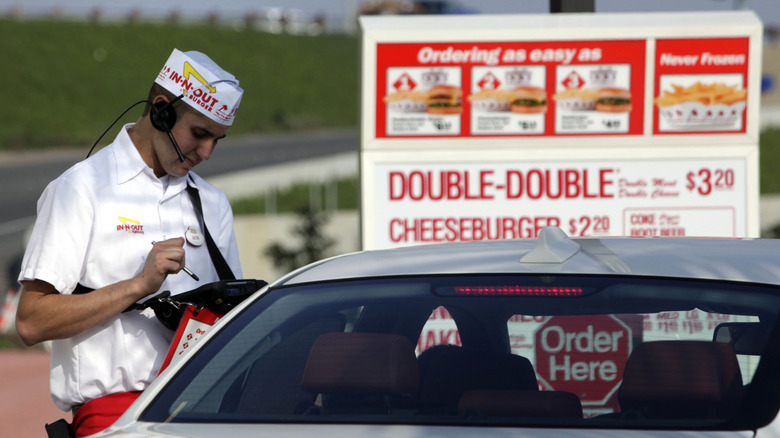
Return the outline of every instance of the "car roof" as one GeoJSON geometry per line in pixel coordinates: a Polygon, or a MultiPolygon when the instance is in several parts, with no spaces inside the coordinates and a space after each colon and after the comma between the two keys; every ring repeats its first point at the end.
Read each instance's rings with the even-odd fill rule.
{"type": "Polygon", "coordinates": [[[564,274],[607,274],[706,279],[760,283],[780,285],[780,239],[674,238],[637,238],[619,237],[570,239],[560,228],[549,227],[542,230],[537,239],[468,242],[426,245],[382,250],[363,251],[327,259],[296,271],[278,281],[277,285],[290,285],[312,282],[395,276],[417,276],[421,275],[553,273],[564,274]]]}

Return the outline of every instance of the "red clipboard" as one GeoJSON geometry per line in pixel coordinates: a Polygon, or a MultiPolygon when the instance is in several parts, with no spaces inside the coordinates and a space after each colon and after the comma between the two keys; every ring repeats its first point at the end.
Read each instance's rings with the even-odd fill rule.
{"type": "Polygon", "coordinates": [[[178,327],[166,357],[160,370],[160,373],[177,360],[201,337],[206,334],[209,328],[215,324],[223,315],[212,311],[206,308],[201,308],[191,305],[187,305],[181,321],[178,327]]]}

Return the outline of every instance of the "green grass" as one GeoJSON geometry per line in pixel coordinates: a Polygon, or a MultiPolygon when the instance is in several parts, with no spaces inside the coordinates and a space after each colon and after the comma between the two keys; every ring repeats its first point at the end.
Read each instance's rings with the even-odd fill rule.
{"type": "Polygon", "coordinates": [[[22,349],[27,348],[15,334],[2,334],[0,337],[0,350],[15,349],[22,349]]]}
{"type": "Polygon", "coordinates": [[[777,171],[780,166],[780,128],[765,129],[761,134],[759,143],[760,153],[759,163],[760,173],[760,190],[761,194],[780,194],[780,172],[777,171]]]}
{"type": "MultiPolygon", "coordinates": [[[[239,79],[245,94],[231,134],[357,126],[359,41],[356,36],[341,35],[301,36],[282,34],[276,35],[252,30],[238,31],[227,27],[160,24],[98,24],[87,22],[47,21],[17,21],[0,18],[0,56],[3,66],[4,83],[0,108],[0,149],[19,149],[71,145],[91,145],[109,124],[133,103],[145,99],[151,84],[173,49],[203,51],[239,79]]],[[[129,113],[121,122],[134,122],[143,110],[141,105],[129,113]]]]}

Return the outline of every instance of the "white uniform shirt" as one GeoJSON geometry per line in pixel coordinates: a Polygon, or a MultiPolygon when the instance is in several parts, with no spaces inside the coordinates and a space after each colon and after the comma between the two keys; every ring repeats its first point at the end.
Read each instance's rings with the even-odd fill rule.
{"type": "MultiPolygon", "coordinates": [[[[186,189],[187,179],[168,176],[158,179],[142,159],[127,133],[130,124],[123,128],[113,143],[86,160],[79,162],[48,185],[39,200],[37,220],[26,250],[19,280],[39,279],[52,284],[60,293],[71,294],[78,284],[95,289],[131,278],[141,271],[153,241],[184,236],[188,227],[201,228],[186,189]]],[[[157,375],[174,334],[162,326],[151,310],[124,312],[99,326],[72,338],[52,341],[50,387],[54,403],[63,410],[108,394],[144,389],[157,375]]],[[[224,194],[190,171],[191,184],[199,190],[205,220],[210,232],[236,277],[241,278],[231,208],[224,194]]],[[[183,271],[167,277],[160,290],[177,294],[219,279],[205,244],[195,246],[185,242],[185,265],[201,279],[199,284],[183,271]]]]}

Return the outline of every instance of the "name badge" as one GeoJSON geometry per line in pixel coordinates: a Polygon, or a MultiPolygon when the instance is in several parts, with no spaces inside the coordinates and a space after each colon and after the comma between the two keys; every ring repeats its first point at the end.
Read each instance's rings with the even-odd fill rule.
{"type": "Polygon", "coordinates": [[[198,247],[202,245],[205,241],[204,236],[197,227],[190,226],[185,233],[185,239],[190,245],[198,247]]]}

